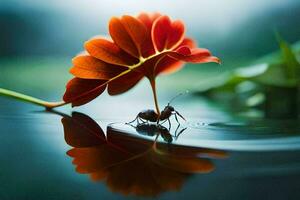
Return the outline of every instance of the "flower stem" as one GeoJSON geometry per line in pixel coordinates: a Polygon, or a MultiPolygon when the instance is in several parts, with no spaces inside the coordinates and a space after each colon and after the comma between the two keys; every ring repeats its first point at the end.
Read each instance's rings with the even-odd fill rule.
{"type": "Polygon", "coordinates": [[[67,103],[63,101],[57,102],[49,102],[36,98],[26,95],[13,91],[1,88],[0,89],[0,95],[9,97],[34,104],[45,107],[46,109],[50,109],[61,106],[66,105],[67,103]]]}
{"type": "Polygon", "coordinates": [[[150,80],[150,82],[153,94],[154,100],[156,111],[158,115],[158,119],[160,115],[160,112],[157,98],[156,85],[155,79],[151,79],[153,80],[150,80]]]}

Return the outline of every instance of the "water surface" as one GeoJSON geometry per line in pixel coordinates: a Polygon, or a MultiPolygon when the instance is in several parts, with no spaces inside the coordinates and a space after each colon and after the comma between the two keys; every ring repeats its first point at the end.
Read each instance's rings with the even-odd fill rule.
{"type": "MultiPolygon", "coordinates": [[[[0,135],[1,141],[0,152],[0,195],[1,199],[142,199],[148,197],[153,197],[160,199],[300,199],[299,181],[300,175],[299,120],[269,120],[254,118],[247,118],[232,114],[225,108],[216,106],[198,97],[187,96],[177,101],[174,106],[187,118],[187,122],[181,121],[180,129],[186,129],[177,137],[172,137],[177,126],[176,121],[172,118],[171,141],[169,135],[159,136],[154,148],[153,141],[157,136],[138,133],[134,127],[124,124],[134,118],[135,114],[152,103],[152,99],[141,92],[144,86],[140,86],[127,94],[114,98],[105,95],[90,104],[75,110],[68,107],[58,109],[60,113],[44,112],[42,108],[22,103],[0,98],[0,135]],[[140,99],[135,98],[137,93],[141,95],[140,99]]],[[[162,102],[168,102],[170,92],[162,95],[162,102]]],[[[168,129],[167,123],[163,125],[168,129]]]]}

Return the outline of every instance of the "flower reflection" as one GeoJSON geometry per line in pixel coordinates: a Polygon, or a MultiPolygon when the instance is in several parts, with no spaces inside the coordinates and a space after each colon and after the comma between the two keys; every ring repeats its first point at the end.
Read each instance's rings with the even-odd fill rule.
{"type": "Polygon", "coordinates": [[[179,123],[173,134],[170,133],[171,129],[170,125],[168,129],[160,124],[150,123],[146,122],[144,123],[139,123],[135,126],[129,123],[127,123],[125,124],[134,128],[138,134],[152,137],[153,136],[160,136],[164,141],[168,143],[172,143],[174,137],[175,141],[187,128],[181,128],[180,124],[179,123]]]}
{"type": "Polygon", "coordinates": [[[198,173],[208,173],[214,170],[214,166],[210,159],[213,158],[226,158],[226,153],[222,151],[208,149],[188,147],[158,143],[140,138],[139,136],[128,135],[116,131],[108,126],[106,137],[100,126],[93,120],[89,117],[83,114],[74,112],[71,117],[65,115],[62,120],[66,142],[73,147],[74,147],[66,153],[71,157],[78,173],[89,174],[90,178],[95,181],[102,181],[113,191],[125,195],[152,196],[156,196],[163,192],[180,190],[185,180],[193,174],[198,173]]]}

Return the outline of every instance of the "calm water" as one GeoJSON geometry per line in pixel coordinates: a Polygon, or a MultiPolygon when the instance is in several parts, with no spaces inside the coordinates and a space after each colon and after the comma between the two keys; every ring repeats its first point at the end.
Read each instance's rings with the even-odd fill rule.
{"type": "MultiPolygon", "coordinates": [[[[157,128],[123,124],[134,118],[138,112],[151,106],[153,102],[148,83],[144,82],[124,95],[113,97],[103,95],[87,105],[73,109],[68,106],[57,109],[57,112],[44,112],[42,108],[0,97],[0,200],[23,199],[33,200],[48,199],[137,199],[149,198],[168,199],[283,199],[300,199],[300,124],[298,120],[268,120],[256,117],[245,117],[240,113],[233,113],[227,108],[189,94],[176,100],[172,105],[187,119],[187,123],[182,121],[176,132],[177,124],[173,118],[170,131],[167,122],[164,127],[157,128]]],[[[54,64],[44,68],[39,67],[49,65],[48,60],[34,64],[30,63],[2,66],[0,76],[1,86],[21,91],[46,99],[58,100],[63,91],[63,86],[68,79],[64,74],[67,64],[54,64]],[[63,73],[56,73],[59,69],[63,73]]],[[[164,83],[159,83],[159,94],[161,106],[166,104],[176,93],[191,87],[180,84],[174,88],[174,80],[184,80],[168,76],[172,79],[163,78],[164,83]]]]}
{"type": "MultiPolygon", "coordinates": [[[[255,118],[247,118],[231,114],[224,108],[215,106],[205,100],[190,96],[183,97],[173,105],[188,119],[176,131],[177,123],[172,118],[172,126],[169,132],[167,123],[160,130],[149,127],[137,127],[124,124],[134,118],[135,114],[152,103],[151,97],[142,93],[144,85],[127,94],[113,98],[104,95],[90,104],[78,109],[62,108],[56,113],[44,112],[41,108],[0,97],[0,182],[0,200],[23,199],[139,199],[148,198],[171,199],[300,199],[300,124],[298,120],[266,120],[255,118]],[[157,143],[152,142],[157,136],[157,143]],[[137,93],[142,97],[137,99],[137,93]]],[[[161,102],[165,104],[171,95],[167,94],[161,95],[161,102]]]]}

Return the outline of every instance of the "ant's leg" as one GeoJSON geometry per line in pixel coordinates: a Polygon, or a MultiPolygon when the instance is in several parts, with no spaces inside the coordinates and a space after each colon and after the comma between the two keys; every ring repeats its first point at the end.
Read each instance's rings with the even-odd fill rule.
{"type": "Polygon", "coordinates": [[[136,121],[137,120],[138,122],[138,114],[135,119],[125,124],[130,124],[136,121]]]}
{"type": "Polygon", "coordinates": [[[175,118],[178,124],[179,126],[180,124],[180,123],[177,117],[177,113],[174,113],[175,118]]]}
{"type": "Polygon", "coordinates": [[[125,123],[125,124],[130,126],[136,129],[136,126],[135,126],[130,123],[125,123]]]}
{"type": "Polygon", "coordinates": [[[167,120],[165,120],[161,123],[160,124],[160,125],[164,124],[167,120]]]}
{"type": "Polygon", "coordinates": [[[146,123],[147,122],[148,124],[148,121],[145,121],[141,118],[138,118],[144,123],[146,123]]]}
{"type": "Polygon", "coordinates": [[[180,135],[187,129],[187,127],[183,129],[178,133],[177,137],[176,135],[176,141],[180,135]]]}
{"type": "Polygon", "coordinates": [[[140,124],[140,120],[139,122],[140,118],[138,116],[137,120],[137,124],[140,124]]]}
{"type": "Polygon", "coordinates": [[[177,127],[174,133],[174,136],[177,137],[177,132],[180,126],[179,122],[177,126],[177,127]]]}
{"type": "Polygon", "coordinates": [[[168,130],[171,136],[173,137],[174,136],[170,133],[171,129],[171,125],[169,121],[169,126],[168,130]]]}
{"type": "Polygon", "coordinates": [[[185,122],[187,120],[177,111],[174,112],[181,117],[185,122]]]}
{"type": "Polygon", "coordinates": [[[171,123],[169,118],[167,119],[169,126],[169,131],[171,128],[171,123]]]}

